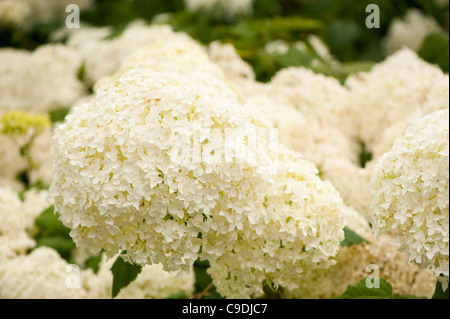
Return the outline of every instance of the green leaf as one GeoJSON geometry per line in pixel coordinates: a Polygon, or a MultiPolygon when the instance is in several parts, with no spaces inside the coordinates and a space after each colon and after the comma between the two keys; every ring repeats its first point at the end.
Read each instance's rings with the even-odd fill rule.
{"type": "Polygon", "coordinates": [[[100,263],[102,259],[102,255],[100,252],[100,254],[92,256],[91,256],[85,260],[84,265],[85,269],[89,268],[93,270],[96,275],[100,267],[100,263]]]}
{"type": "Polygon", "coordinates": [[[431,299],[449,299],[449,287],[444,293],[441,282],[439,281],[437,281],[436,284],[435,291],[431,299]]]}
{"type": "Polygon", "coordinates": [[[344,236],[345,236],[344,240],[339,244],[344,247],[348,247],[353,245],[360,244],[367,241],[363,238],[350,229],[346,227],[344,227],[344,236]]]}
{"type": "Polygon", "coordinates": [[[70,230],[69,228],[65,227],[59,219],[60,214],[54,211],[54,204],[44,210],[35,220],[35,224],[39,230],[41,236],[58,236],[68,238],[70,238],[69,234],[70,230]]]}
{"type": "Polygon", "coordinates": [[[342,295],[333,297],[330,299],[384,299],[388,298],[392,296],[392,287],[384,278],[379,278],[379,287],[368,288],[366,281],[369,277],[364,277],[358,284],[354,285],[349,285],[346,290],[342,295]]]}
{"type": "Polygon", "coordinates": [[[70,108],[68,107],[60,107],[62,108],[55,109],[48,112],[50,119],[52,123],[60,122],[64,121],[65,117],[69,114],[70,110],[70,108]]]}
{"type": "Polygon", "coordinates": [[[35,225],[38,230],[34,238],[36,241],[36,247],[44,246],[53,248],[59,253],[62,258],[69,260],[72,250],[76,248],[76,246],[70,236],[70,229],[64,226],[59,219],[60,214],[54,211],[54,206],[52,205],[44,210],[35,220],[35,225]]]}
{"type": "Polygon", "coordinates": [[[374,286],[371,289],[369,283],[373,285],[375,284],[368,277],[364,277],[360,282],[355,285],[349,285],[346,290],[342,295],[335,295],[329,299],[426,299],[426,297],[420,297],[412,295],[405,295],[393,294],[392,287],[384,278],[379,278],[379,287],[374,286]]]}
{"type": "MultiPolygon", "coordinates": [[[[198,294],[204,291],[211,284],[212,280],[211,276],[206,272],[210,265],[208,260],[203,260],[197,259],[194,264],[194,271],[196,280],[195,281],[195,285],[194,294],[198,294]]],[[[201,298],[203,299],[224,299],[216,290],[216,286],[212,286],[208,291],[206,295],[201,298]]]]}
{"type": "Polygon", "coordinates": [[[83,61],[79,68],[78,67],[77,74],[77,79],[81,81],[84,81],[86,77],[86,65],[84,61],[83,61]]]}
{"type": "Polygon", "coordinates": [[[48,237],[43,237],[36,239],[36,247],[40,247],[43,246],[52,248],[57,251],[60,255],[67,258],[69,257],[72,250],[76,247],[72,240],[70,238],[66,238],[58,236],[46,236],[48,237]]]}
{"type": "Polygon", "coordinates": [[[406,295],[394,294],[388,299],[427,299],[429,298],[422,296],[424,297],[412,295],[406,295]]]}
{"type": "Polygon", "coordinates": [[[422,45],[418,52],[418,55],[430,63],[439,65],[444,72],[449,72],[449,38],[448,34],[440,33],[435,33],[437,34],[432,34],[427,37],[422,44],[422,45]]]}
{"type": "Polygon", "coordinates": [[[363,169],[365,167],[366,163],[373,159],[373,155],[366,147],[365,143],[360,143],[361,151],[360,149],[359,158],[360,165],[363,169]]]}
{"type": "Polygon", "coordinates": [[[170,295],[165,299],[189,299],[189,295],[188,297],[185,293],[174,293],[170,295]]]}
{"type": "Polygon", "coordinates": [[[279,63],[282,68],[286,67],[295,66],[301,66],[308,67],[311,62],[317,56],[314,54],[300,51],[295,48],[290,47],[286,53],[282,55],[277,55],[275,60],[279,63]]]}
{"type": "Polygon", "coordinates": [[[127,263],[120,255],[114,263],[111,269],[113,275],[112,298],[116,297],[122,288],[124,288],[137,278],[138,274],[142,271],[142,267],[139,265],[127,263]]]}

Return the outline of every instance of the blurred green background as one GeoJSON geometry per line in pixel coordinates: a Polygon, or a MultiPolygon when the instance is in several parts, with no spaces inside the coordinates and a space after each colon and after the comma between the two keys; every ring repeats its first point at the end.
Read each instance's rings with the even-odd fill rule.
{"type": "MultiPolygon", "coordinates": [[[[447,73],[449,68],[448,3],[442,5],[442,1],[416,0],[253,0],[253,14],[232,19],[226,19],[217,14],[217,8],[208,11],[196,12],[187,11],[183,0],[96,0],[93,6],[81,13],[81,21],[98,26],[113,26],[117,37],[128,23],[136,19],[143,19],[151,23],[155,17],[164,17],[164,21],[171,24],[175,30],[185,31],[206,45],[215,40],[234,44],[241,56],[252,65],[258,80],[268,81],[277,70],[284,67],[301,65],[322,73],[334,76],[341,80],[345,79],[348,74],[361,70],[367,70],[376,62],[383,60],[386,56],[381,45],[391,23],[397,17],[403,17],[408,10],[415,8],[435,19],[444,32],[428,36],[418,51],[419,55],[429,62],[437,64],[447,73]],[[340,62],[339,67],[331,65],[326,61],[319,65],[312,63],[318,55],[309,45],[308,36],[312,34],[320,38],[328,47],[332,55],[340,62]],[[280,39],[288,43],[304,41],[308,50],[298,50],[293,47],[283,54],[276,54],[265,51],[266,44],[280,39]],[[377,4],[380,10],[380,28],[367,28],[365,22],[368,15],[365,8],[370,4],[377,4]]],[[[25,32],[12,27],[0,26],[0,46],[4,46],[31,49],[49,41],[49,35],[63,25],[64,21],[38,23],[29,31],[25,32]]]]}

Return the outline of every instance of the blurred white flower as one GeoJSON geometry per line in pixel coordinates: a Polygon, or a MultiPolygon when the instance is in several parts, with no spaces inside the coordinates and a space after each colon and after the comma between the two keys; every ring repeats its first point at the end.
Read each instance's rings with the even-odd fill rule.
{"type": "Polygon", "coordinates": [[[406,131],[403,137],[397,139],[392,149],[380,158],[375,167],[371,183],[371,189],[374,197],[373,206],[374,211],[373,220],[373,228],[376,235],[392,229],[399,231],[395,242],[400,251],[404,251],[410,261],[432,269],[437,277],[442,273],[447,286],[448,282],[449,268],[449,157],[449,109],[444,109],[427,115],[413,123],[406,131]]]}

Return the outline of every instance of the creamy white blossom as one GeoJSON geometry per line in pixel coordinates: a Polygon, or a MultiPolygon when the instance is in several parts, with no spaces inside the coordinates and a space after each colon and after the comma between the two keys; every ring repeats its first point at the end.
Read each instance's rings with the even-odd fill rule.
{"type": "Polygon", "coordinates": [[[448,74],[437,82],[430,91],[426,98],[426,99],[423,105],[423,110],[426,115],[440,109],[449,109],[449,79],[448,74]]]}
{"type": "MultiPolygon", "coordinates": [[[[124,250],[134,262],[143,265],[161,263],[166,271],[189,270],[195,260],[200,257],[218,265],[225,265],[221,260],[230,260],[231,273],[242,264],[243,281],[255,286],[243,293],[247,295],[260,292],[264,280],[269,280],[276,284],[288,284],[290,277],[300,275],[305,267],[329,267],[343,237],[343,222],[341,218],[342,199],[331,184],[320,180],[317,168],[311,163],[304,161],[299,154],[283,148],[261,148],[260,143],[267,143],[270,124],[251,106],[243,107],[225,83],[207,73],[176,73],[169,71],[154,72],[149,69],[131,69],[114,81],[103,83],[92,100],[76,108],[56,130],[53,146],[55,158],[55,171],[50,193],[63,223],[72,229],[70,234],[79,247],[88,247],[93,254],[105,249],[107,256],[113,256],[124,250]],[[241,153],[241,144],[229,139],[228,134],[254,141],[248,144],[248,152],[241,153]],[[201,157],[196,158],[196,147],[201,150],[201,157]],[[259,275],[255,278],[251,277],[253,272],[259,275]]],[[[235,292],[241,287],[232,281],[223,284],[235,292]]]]}
{"type": "Polygon", "coordinates": [[[437,82],[446,77],[438,67],[422,60],[410,49],[404,48],[391,55],[384,61],[374,66],[370,72],[358,73],[348,78],[346,84],[350,92],[347,96],[347,102],[349,111],[348,115],[353,121],[352,127],[354,137],[364,143],[369,151],[373,151],[384,131],[396,122],[405,120],[410,117],[419,117],[422,113],[422,105],[428,95],[437,82]]]}
{"type": "Polygon", "coordinates": [[[297,281],[299,288],[291,291],[287,290],[285,293],[287,298],[307,299],[318,298],[329,298],[335,295],[340,295],[347,289],[348,285],[355,285],[368,275],[375,275],[373,267],[378,267],[379,276],[387,281],[393,288],[393,293],[404,295],[412,295],[430,298],[434,295],[436,280],[432,271],[428,269],[422,269],[417,265],[412,263],[408,263],[405,254],[396,250],[396,247],[390,244],[391,237],[383,234],[377,241],[372,239],[368,242],[348,247],[342,247],[338,253],[336,258],[337,264],[325,270],[314,270],[309,272],[297,281]]]}
{"type": "MultiPolygon", "coordinates": [[[[115,298],[118,299],[163,299],[175,294],[183,294],[189,297],[194,293],[195,274],[193,267],[185,274],[177,276],[177,272],[166,272],[161,264],[145,265],[136,279],[127,286],[121,289],[119,293],[115,298]]],[[[110,270],[116,258],[112,258],[107,261],[104,257],[101,262],[98,276],[104,281],[106,290],[111,294],[112,288],[113,276],[111,270],[110,270]]]]}
{"type": "Polygon", "coordinates": [[[9,110],[22,110],[36,112],[45,112],[53,109],[70,106],[77,98],[84,94],[84,88],[81,82],[77,78],[77,72],[81,64],[81,59],[77,53],[70,49],[62,45],[53,45],[49,44],[38,47],[35,51],[31,52],[13,49],[0,49],[0,56],[0,94],[2,98],[0,101],[0,110],[4,111],[9,110]]]}
{"type": "Polygon", "coordinates": [[[449,140],[449,109],[444,109],[427,115],[413,123],[401,138],[397,139],[392,149],[381,157],[376,164],[371,182],[371,189],[374,197],[373,204],[374,213],[373,218],[374,231],[376,235],[392,229],[399,231],[395,242],[399,249],[405,252],[410,262],[414,262],[422,266],[431,268],[436,275],[442,274],[444,278],[444,287],[448,285],[449,265],[449,140]]]}
{"type": "Polygon", "coordinates": [[[16,178],[17,174],[26,169],[27,165],[25,158],[20,155],[20,148],[21,146],[19,142],[11,136],[2,134],[0,134],[0,187],[10,187],[17,191],[23,190],[24,186],[16,178]]]}
{"type": "Polygon", "coordinates": [[[22,26],[26,19],[30,14],[30,7],[26,3],[22,1],[12,0],[0,0],[0,25],[7,26],[11,26],[18,27],[22,26]]]}
{"type": "MultiPolygon", "coordinates": [[[[158,43],[171,43],[180,40],[185,42],[189,38],[187,34],[182,32],[173,32],[171,25],[147,25],[143,20],[135,20],[126,26],[125,30],[118,36],[113,37],[111,28],[105,27],[98,27],[86,26],[70,31],[67,41],[67,46],[74,49],[82,57],[85,64],[86,76],[86,81],[92,84],[104,77],[111,76],[120,69],[122,63],[132,54],[138,49],[158,43]]],[[[164,57],[157,57],[163,61],[164,57]]],[[[155,67],[158,64],[151,64],[155,67]]]]}
{"type": "Polygon", "coordinates": [[[47,247],[40,247],[33,250],[29,255],[21,255],[0,264],[0,298],[5,299],[67,299],[94,298],[86,288],[96,280],[92,270],[81,270],[75,265],[71,265],[61,258],[57,252],[51,248],[47,247]]]}
{"type": "Polygon", "coordinates": [[[328,180],[333,184],[341,195],[345,203],[353,208],[366,218],[369,219],[372,214],[371,204],[372,200],[372,195],[370,191],[370,181],[372,174],[373,166],[373,162],[368,162],[364,168],[361,167],[344,158],[328,158],[321,167],[322,175],[323,179],[328,180]]]}
{"type": "Polygon", "coordinates": [[[403,18],[394,18],[389,26],[386,37],[382,41],[385,53],[389,55],[402,48],[407,47],[415,51],[419,50],[423,42],[428,35],[435,33],[443,32],[444,31],[436,20],[432,16],[428,15],[417,9],[413,8],[408,10],[403,18]]]}
{"type": "Polygon", "coordinates": [[[337,79],[321,74],[317,74],[310,70],[302,67],[290,67],[279,70],[271,79],[269,93],[272,98],[284,105],[288,105],[297,109],[303,114],[313,116],[325,126],[336,128],[340,130],[346,135],[350,135],[353,123],[350,113],[351,109],[345,102],[349,93],[347,89],[339,83],[337,79]]]}
{"type": "Polygon", "coordinates": [[[25,230],[27,223],[27,219],[25,215],[21,210],[22,206],[18,193],[8,188],[0,188],[0,236],[12,235],[17,232],[25,230]]]}
{"type": "Polygon", "coordinates": [[[396,247],[389,243],[392,238],[387,235],[382,235],[378,241],[374,238],[367,219],[350,207],[346,207],[343,213],[347,228],[353,231],[364,239],[363,243],[352,245],[348,247],[341,247],[336,257],[336,264],[326,269],[309,270],[304,276],[297,279],[298,288],[291,290],[283,290],[287,298],[328,298],[332,296],[341,294],[347,289],[348,285],[354,285],[368,275],[375,275],[373,267],[378,267],[379,276],[387,280],[393,287],[393,292],[403,295],[409,294],[419,296],[431,297],[434,292],[436,279],[430,269],[422,269],[417,265],[407,262],[405,254],[397,251],[396,247]]]}
{"type": "Polygon", "coordinates": [[[224,78],[224,75],[219,66],[212,62],[208,56],[206,49],[201,44],[194,40],[184,33],[177,33],[170,39],[156,42],[138,49],[132,53],[122,62],[120,67],[112,76],[103,78],[95,83],[95,88],[100,86],[105,81],[110,81],[118,78],[124,73],[129,70],[137,68],[146,68],[154,71],[171,70],[175,72],[185,73],[198,71],[208,73],[220,78],[224,78]]]}
{"type": "Polygon", "coordinates": [[[339,249],[339,244],[343,239],[344,220],[342,216],[344,206],[339,195],[330,182],[321,182],[314,165],[303,160],[299,154],[282,147],[279,156],[278,170],[273,185],[264,198],[263,211],[258,214],[250,212],[247,220],[243,221],[243,231],[236,232],[229,242],[227,252],[215,260],[211,260],[208,270],[219,293],[228,298],[244,298],[257,297],[263,295],[263,284],[286,287],[288,289],[296,289],[295,279],[302,276],[308,269],[328,268],[336,262],[332,258],[339,249]]]}
{"type": "Polygon", "coordinates": [[[30,190],[25,192],[23,202],[19,197],[18,193],[9,187],[0,187],[0,242],[1,250],[0,255],[3,255],[3,258],[11,258],[19,254],[25,253],[27,249],[31,248],[35,245],[35,241],[31,238],[34,233],[34,222],[37,216],[45,209],[49,206],[46,200],[47,196],[47,191],[30,190]]]}
{"type": "Polygon", "coordinates": [[[208,50],[209,58],[219,66],[222,70],[229,81],[236,81],[242,78],[242,79],[255,80],[255,75],[251,66],[240,57],[236,51],[235,47],[231,44],[223,44],[218,41],[214,41],[209,44],[208,50]]]}
{"type": "Polygon", "coordinates": [[[49,187],[52,181],[53,173],[53,155],[51,151],[51,141],[53,137],[53,128],[48,128],[34,139],[29,151],[31,159],[33,162],[33,166],[29,172],[30,184],[40,183],[44,187],[49,187]]]}

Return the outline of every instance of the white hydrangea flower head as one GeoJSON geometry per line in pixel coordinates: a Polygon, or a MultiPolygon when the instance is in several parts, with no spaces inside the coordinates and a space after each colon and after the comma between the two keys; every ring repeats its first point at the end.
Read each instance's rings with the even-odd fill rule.
{"type": "Polygon", "coordinates": [[[189,273],[178,276],[173,272],[168,272],[163,270],[163,266],[159,264],[149,265],[144,266],[140,274],[138,274],[137,278],[126,287],[121,290],[115,299],[163,299],[175,294],[184,294],[187,296],[191,296],[194,291],[195,274],[192,268],[189,273]]]}
{"type": "Polygon", "coordinates": [[[81,65],[81,59],[77,53],[70,49],[62,45],[55,45],[49,44],[38,47],[34,52],[26,52],[19,50],[5,49],[0,51],[0,59],[4,62],[0,66],[0,93],[2,97],[0,101],[0,110],[21,110],[35,112],[45,112],[65,106],[69,106],[80,96],[84,94],[84,89],[82,84],[77,78],[77,74],[78,70],[81,65]]]}
{"type": "Polygon", "coordinates": [[[25,214],[21,211],[22,203],[19,198],[18,193],[9,188],[0,188],[0,236],[12,235],[18,232],[25,230],[27,223],[27,218],[25,214]]]}
{"type": "Polygon", "coordinates": [[[267,137],[270,124],[252,106],[242,107],[236,96],[225,83],[207,73],[174,73],[170,71],[154,72],[148,69],[132,69],[113,82],[105,82],[90,102],[75,108],[62,125],[57,128],[53,142],[56,172],[49,192],[63,223],[71,229],[71,235],[79,247],[88,247],[93,254],[105,249],[107,256],[111,257],[124,250],[135,263],[143,265],[161,263],[166,271],[189,270],[196,258],[207,259],[211,261],[230,258],[237,263],[229,265],[234,269],[242,262],[243,274],[259,273],[256,281],[249,275],[243,279],[256,284],[254,293],[259,292],[265,279],[278,284],[288,284],[289,278],[302,272],[304,267],[328,267],[343,235],[343,224],[340,214],[342,200],[332,184],[319,180],[317,167],[301,159],[299,154],[288,150],[266,149],[259,153],[252,146],[247,154],[240,153],[236,144],[227,145],[227,132],[232,131],[256,140],[256,145],[267,137]],[[202,157],[196,162],[185,149],[200,143],[202,157]],[[218,152],[220,157],[211,158],[206,155],[218,152]],[[264,243],[263,233],[268,235],[264,243]],[[223,154],[224,141],[227,148],[223,154]]]}
{"type": "Polygon", "coordinates": [[[25,158],[20,155],[20,144],[13,137],[8,135],[0,134],[0,187],[11,187],[18,191],[22,190],[25,186],[16,179],[17,174],[26,169],[27,165],[25,158]]]}
{"type": "Polygon", "coordinates": [[[328,126],[311,114],[303,114],[299,110],[283,104],[278,101],[271,96],[268,88],[270,84],[265,88],[259,89],[260,84],[255,83],[255,85],[247,90],[255,93],[242,96],[246,104],[253,105],[263,112],[270,120],[272,124],[278,131],[279,142],[293,150],[299,152],[307,160],[313,162],[320,170],[331,157],[333,160],[344,159],[356,164],[358,161],[358,153],[357,149],[358,145],[336,128],[328,126]]]}
{"type": "Polygon", "coordinates": [[[421,269],[419,265],[407,262],[406,254],[397,251],[395,246],[389,243],[393,239],[387,235],[383,235],[377,241],[372,239],[364,238],[369,241],[348,247],[341,247],[336,257],[336,264],[327,269],[312,270],[297,280],[298,288],[284,291],[287,298],[304,299],[320,299],[329,298],[335,295],[340,295],[347,289],[348,285],[355,285],[374,270],[371,267],[377,266],[379,270],[379,276],[391,284],[393,288],[393,292],[402,295],[412,295],[430,298],[433,296],[436,282],[433,272],[429,269],[421,269]]]}
{"type": "Polygon", "coordinates": [[[371,190],[374,196],[373,205],[373,221],[374,231],[376,235],[391,229],[397,229],[399,233],[396,239],[396,244],[400,250],[405,252],[409,261],[431,268],[436,276],[443,274],[446,286],[448,284],[449,264],[449,109],[437,111],[425,116],[412,124],[406,131],[403,137],[398,139],[391,150],[383,155],[378,161],[375,167],[371,182],[371,190]]]}
{"type": "Polygon", "coordinates": [[[221,69],[209,59],[206,49],[199,43],[191,38],[186,33],[179,33],[171,39],[157,42],[138,49],[129,55],[122,63],[118,71],[111,76],[103,78],[96,83],[94,89],[98,87],[105,81],[110,81],[118,78],[124,73],[129,70],[137,68],[147,68],[155,71],[159,71],[171,69],[175,72],[184,73],[195,71],[209,73],[219,78],[225,78],[221,69]]]}
{"type": "Polygon", "coordinates": [[[84,287],[86,282],[91,281],[94,274],[90,269],[86,270],[82,270],[70,265],[63,259],[59,255],[56,251],[48,247],[40,247],[33,250],[29,255],[21,255],[0,264],[0,298],[5,299],[75,299],[91,297],[84,287]],[[73,277],[68,277],[71,273],[73,268],[73,277]]]}
{"type": "Polygon", "coordinates": [[[20,231],[13,234],[9,234],[0,236],[0,264],[17,257],[17,256],[26,254],[29,249],[35,247],[36,243],[34,239],[30,238],[28,234],[24,231],[20,231]]]}
{"type": "Polygon", "coordinates": [[[224,83],[205,73],[180,74],[171,72],[153,72],[148,69],[133,69],[123,74],[117,81],[106,83],[98,89],[96,97],[85,105],[75,108],[62,125],[57,128],[54,141],[55,167],[54,181],[50,192],[64,223],[71,228],[74,240],[82,246],[90,246],[94,253],[104,247],[111,256],[125,249],[135,262],[142,264],[164,262],[169,270],[187,269],[196,259],[201,240],[198,235],[212,227],[222,227],[216,231],[233,231],[224,225],[216,225],[211,218],[205,223],[203,219],[222,211],[222,206],[237,210],[242,214],[250,199],[236,193],[235,184],[252,185],[256,196],[263,186],[259,186],[265,166],[251,163],[239,154],[232,158],[236,163],[223,162],[216,165],[213,158],[197,161],[196,155],[205,157],[205,151],[221,150],[225,129],[241,129],[243,133],[265,127],[240,106],[235,96],[224,83]],[[202,153],[191,156],[189,146],[196,147],[190,140],[203,140],[202,153]],[[218,204],[219,198],[225,202],[218,204]]]}
{"type": "Polygon", "coordinates": [[[106,27],[95,27],[87,26],[71,31],[67,41],[67,46],[75,49],[83,58],[86,69],[86,80],[92,84],[103,78],[112,75],[120,69],[122,63],[132,54],[139,49],[160,42],[166,42],[187,41],[188,35],[182,32],[174,32],[170,25],[147,25],[143,20],[135,20],[126,26],[125,30],[118,37],[112,37],[112,30],[106,27]]]}
{"type": "Polygon", "coordinates": [[[35,227],[35,219],[46,209],[51,205],[47,202],[48,194],[48,190],[38,190],[34,188],[23,193],[23,200],[22,204],[21,209],[26,219],[25,229],[30,236],[34,235],[36,230],[35,227]]]}
{"type": "Polygon", "coordinates": [[[322,172],[322,178],[331,182],[342,196],[345,204],[352,207],[366,218],[369,219],[372,214],[371,204],[372,200],[372,195],[370,191],[370,180],[372,175],[373,165],[373,161],[367,162],[365,168],[363,168],[345,158],[328,158],[320,168],[322,172]]]}
{"type": "Polygon", "coordinates": [[[433,113],[434,111],[444,109],[449,109],[449,78],[448,74],[436,83],[427,96],[425,101],[423,105],[423,110],[425,114],[433,113]]]}
{"type": "Polygon", "coordinates": [[[215,9],[219,10],[218,14],[224,18],[229,19],[233,19],[239,16],[250,15],[253,11],[253,4],[254,0],[185,0],[184,2],[186,7],[188,11],[198,11],[205,10],[207,11],[215,9]]]}
{"type": "Polygon", "coordinates": [[[42,191],[30,190],[24,193],[24,201],[20,200],[18,193],[9,187],[0,187],[0,245],[3,249],[0,253],[4,255],[3,257],[11,258],[18,254],[24,254],[27,249],[34,247],[35,242],[32,238],[35,218],[49,205],[46,203],[47,191],[42,191]]]}
{"type": "Polygon", "coordinates": [[[347,247],[341,247],[336,257],[336,264],[326,269],[308,270],[303,277],[299,277],[294,281],[298,284],[298,288],[283,291],[287,298],[328,298],[332,296],[341,294],[347,289],[348,285],[354,285],[369,274],[372,269],[368,269],[369,265],[379,267],[380,276],[392,284],[394,293],[405,295],[409,294],[419,296],[431,297],[434,292],[436,279],[430,269],[421,269],[418,265],[406,262],[406,255],[400,252],[389,242],[392,238],[387,235],[381,236],[377,241],[372,233],[368,220],[351,207],[347,206],[343,213],[347,228],[353,231],[367,241],[365,242],[347,247]]]}
{"type": "Polygon", "coordinates": [[[373,160],[375,161],[379,159],[383,154],[391,150],[394,144],[397,139],[403,136],[407,128],[415,121],[422,116],[422,114],[415,116],[406,118],[405,120],[401,120],[394,123],[387,128],[383,131],[380,139],[376,145],[373,150],[373,160]]]}
{"type": "Polygon", "coordinates": [[[251,66],[240,57],[236,51],[235,47],[231,44],[227,43],[221,43],[218,41],[214,41],[209,44],[208,50],[209,58],[213,61],[221,68],[225,75],[227,79],[233,82],[242,79],[253,80],[255,79],[255,75],[251,66]]]}
{"type": "Polygon", "coordinates": [[[284,105],[289,105],[299,110],[302,114],[314,116],[326,126],[337,128],[348,135],[347,131],[351,131],[351,127],[352,123],[349,119],[349,109],[345,102],[349,91],[336,79],[322,74],[317,74],[310,70],[302,67],[290,67],[279,70],[273,77],[270,82],[270,96],[284,105]]]}
{"type": "Polygon", "coordinates": [[[48,128],[40,134],[35,138],[32,145],[30,149],[30,157],[33,162],[33,166],[30,171],[30,175],[29,176],[31,185],[40,182],[44,187],[48,187],[51,185],[53,174],[53,155],[51,151],[51,142],[54,133],[52,128],[48,128]]]}
{"type": "Polygon", "coordinates": [[[228,252],[215,260],[211,260],[208,270],[219,293],[228,298],[245,298],[262,296],[264,283],[291,288],[294,278],[301,276],[306,269],[326,268],[335,263],[332,258],[339,248],[339,244],[343,239],[344,222],[342,217],[343,203],[331,183],[321,181],[317,175],[318,171],[314,165],[303,160],[299,154],[282,147],[279,156],[278,171],[271,190],[265,197],[263,212],[249,215],[248,219],[243,226],[244,232],[237,232],[234,240],[229,243],[228,252]]]}
{"type": "Polygon", "coordinates": [[[25,3],[21,1],[13,0],[0,0],[0,25],[3,25],[16,27],[20,27],[25,23],[26,19],[30,14],[30,10],[29,6],[25,3]]]}
{"type": "MultiPolygon", "coordinates": [[[[164,299],[173,294],[184,294],[188,296],[192,295],[194,291],[195,274],[192,266],[188,273],[178,275],[174,272],[166,272],[161,264],[155,264],[153,265],[145,265],[135,280],[125,287],[121,289],[115,299],[164,299]]],[[[117,256],[108,259],[105,255],[102,255],[96,279],[91,286],[91,290],[94,291],[97,298],[111,298],[112,291],[113,275],[111,269],[117,258],[122,258],[117,256]]]]}
{"type": "Polygon", "coordinates": [[[408,48],[405,48],[396,52],[384,61],[374,66],[370,72],[358,73],[348,78],[346,84],[350,91],[347,102],[353,113],[356,124],[352,126],[356,132],[357,138],[364,143],[371,152],[379,141],[384,130],[396,122],[404,120],[409,117],[419,117],[422,113],[422,105],[433,86],[445,76],[439,68],[420,59],[417,54],[408,48]]]}
{"type": "Polygon", "coordinates": [[[407,47],[415,51],[419,50],[423,42],[428,35],[435,33],[443,32],[443,30],[435,19],[431,16],[427,15],[418,9],[413,8],[408,10],[403,18],[397,18],[393,19],[388,29],[387,34],[382,43],[386,55],[390,55],[404,47],[407,47]]]}

